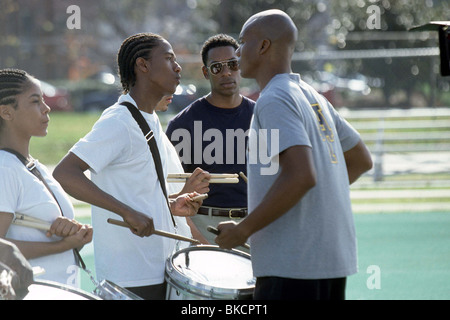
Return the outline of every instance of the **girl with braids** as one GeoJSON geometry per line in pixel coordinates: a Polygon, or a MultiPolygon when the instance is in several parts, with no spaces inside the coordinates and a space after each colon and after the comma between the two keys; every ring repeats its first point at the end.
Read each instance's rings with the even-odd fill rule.
{"type": "Polygon", "coordinates": [[[52,177],[43,165],[29,156],[29,144],[32,136],[43,137],[47,134],[50,108],[45,104],[40,87],[39,81],[29,75],[25,71],[12,69],[0,70],[0,236],[15,244],[29,261],[32,266],[39,266],[45,269],[45,274],[39,278],[50,280],[78,287],[78,278],[73,249],[82,247],[91,241],[93,233],[90,226],[80,224],[74,220],[74,212],[71,202],[61,187],[52,177]],[[43,220],[52,225],[47,232],[36,229],[12,224],[13,220],[18,213],[43,220]],[[33,162],[40,173],[42,181],[23,164],[33,162]]]}
{"type": "Polygon", "coordinates": [[[123,92],[117,103],[105,110],[90,132],[76,144],[54,170],[54,176],[69,194],[92,205],[92,222],[95,230],[94,245],[96,274],[98,279],[108,279],[145,299],[160,300],[165,298],[166,285],[164,280],[165,262],[175,248],[175,241],[166,237],[150,236],[153,230],[157,229],[175,233],[176,228],[172,220],[171,213],[176,216],[191,216],[196,213],[202,202],[192,201],[191,197],[208,191],[209,174],[198,169],[185,188],[178,194],[169,196],[170,210],[159,183],[155,165],[146,140],[139,126],[128,109],[123,103],[131,104],[131,108],[137,108],[151,129],[159,150],[163,172],[166,178],[168,173],[171,143],[165,135],[155,111],[157,104],[164,96],[173,94],[180,81],[181,68],[177,61],[170,43],[160,36],[152,33],[142,33],[126,38],[119,51],[117,59],[123,92]],[[108,218],[117,219],[118,215],[128,223],[131,231],[107,223],[108,218]],[[91,180],[87,179],[84,173],[88,169],[91,173],[91,180]],[[193,190],[198,192],[186,193],[193,190]]]}

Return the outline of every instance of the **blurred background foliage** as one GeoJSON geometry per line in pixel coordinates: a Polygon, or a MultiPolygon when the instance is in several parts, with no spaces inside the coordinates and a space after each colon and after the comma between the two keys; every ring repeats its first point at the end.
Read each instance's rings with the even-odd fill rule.
{"type": "MultiPolygon", "coordinates": [[[[272,8],[282,9],[290,15],[300,29],[293,69],[318,88],[338,107],[366,108],[450,106],[450,90],[449,77],[441,77],[439,71],[437,32],[408,32],[409,28],[436,20],[448,20],[450,16],[450,2],[446,0],[250,0],[246,1],[228,0],[166,0],[162,1],[134,0],[0,0],[0,68],[15,67],[25,69],[38,78],[55,85],[54,89],[67,93],[67,109],[86,110],[106,107],[120,92],[116,75],[116,55],[121,42],[130,35],[139,32],[152,32],[160,34],[170,41],[183,68],[180,99],[173,102],[181,109],[194,98],[208,92],[208,84],[202,77],[199,51],[204,41],[215,33],[227,33],[237,38],[243,24],[249,16],[259,11],[272,8]],[[70,14],[66,12],[69,5],[78,5],[81,11],[81,29],[69,29],[66,24],[70,14]],[[378,11],[379,28],[370,28],[369,21],[374,16],[370,10],[374,5],[378,11]],[[408,49],[403,57],[391,56],[393,49],[408,49]],[[366,51],[380,53],[375,57],[368,57],[357,53],[366,51]],[[344,58],[338,56],[346,51],[352,54],[344,58]]],[[[243,93],[255,98],[259,95],[253,81],[244,80],[243,93]]]]}

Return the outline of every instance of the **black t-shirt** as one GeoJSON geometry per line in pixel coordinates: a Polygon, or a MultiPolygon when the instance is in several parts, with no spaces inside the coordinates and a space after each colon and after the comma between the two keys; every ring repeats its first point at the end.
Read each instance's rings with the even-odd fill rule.
{"type": "MultiPolygon", "coordinates": [[[[242,102],[238,107],[230,109],[216,107],[209,103],[203,96],[177,114],[168,124],[166,134],[177,150],[185,172],[192,172],[199,167],[211,173],[237,173],[242,172],[246,175],[246,154],[248,139],[248,132],[255,102],[243,96],[242,102]]],[[[238,184],[210,184],[209,197],[203,201],[203,205],[226,208],[247,207],[247,184],[240,178],[238,184]]]]}

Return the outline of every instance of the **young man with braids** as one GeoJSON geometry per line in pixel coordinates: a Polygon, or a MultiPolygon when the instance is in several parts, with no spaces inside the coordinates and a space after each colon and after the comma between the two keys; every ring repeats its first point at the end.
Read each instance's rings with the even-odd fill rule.
{"type": "MultiPolygon", "coordinates": [[[[211,173],[246,173],[246,164],[247,132],[249,128],[255,102],[240,94],[240,81],[239,66],[235,52],[238,47],[236,40],[229,35],[219,34],[208,38],[203,45],[201,55],[203,63],[202,70],[204,78],[209,81],[211,90],[209,94],[195,101],[172,119],[168,124],[166,134],[175,146],[182,161],[183,166],[186,172],[192,172],[197,166],[211,173]],[[216,132],[213,142],[203,137],[212,132],[216,132]],[[186,143],[186,139],[190,139],[190,147],[186,143]],[[212,146],[217,146],[210,152],[212,146]]],[[[208,225],[216,225],[221,221],[230,220],[230,216],[237,220],[246,216],[247,210],[247,183],[241,179],[238,184],[211,184],[208,199],[204,200],[203,204],[198,213],[192,220],[210,243],[214,243],[215,236],[206,230],[208,225]]]]}
{"type": "MultiPolygon", "coordinates": [[[[164,299],[166,287],[164,280],[165,261],[174,249],[174,240],[158,236],[150,236],[154,229],[175,232],[170,213],[158,180],[154,162],[144,135],[129,111],[122,103],[129,102],[140,111],[152,130],[159,149],[164,175],[168,174],[168,147],[170,143],[162,130],[155,108],[163,96],[173,94],[180,81],[181,68],[169,42],[159,35],[148,33],[143,33],[129,37],[123,42],[118,54],[118,63],[123,92],[117,103],[105,110],[90,132],[75,145],[55,169],[54,175],[69,194],[81,200],[92,204],[92,220],[95,231],[94,243],[96,272],[98,279],[107,279],[131,291],[145,299],[164,299]],[[107,223],[108,218],[116,218],[119,216],[128,223],[132,232],[107,223]],[[83,173],[90,169],[92,182],[83,173]]],[[[172,214],[182,216],[193,216],[201,204],[191,200],[190,196],[198,193],[185,194],[186,188],[177,196],[169,197],[172,214]]],[[[190,189],[204,193],[207,188],[209,175],[198,169],[190,182],[190,189]]]]}

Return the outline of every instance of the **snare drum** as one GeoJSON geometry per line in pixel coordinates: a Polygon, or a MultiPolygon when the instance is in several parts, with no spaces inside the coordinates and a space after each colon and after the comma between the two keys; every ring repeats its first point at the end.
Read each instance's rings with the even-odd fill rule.
{"type": "Polygon", "coordinates": [[[240,300],[252,299],[255,283],[249,254],[236,250],[225,250],[215,246],[197,246],[183,249],[176,252],[166,261],[166,273],[165,277],[168,284],[166,298],[168,300],[240,300]]]}
{"type": "Polygon", "coordinates": [[[56,282],[40,280],[36,280],[35,282],[28,287],[28,292],[22,300],[101,300],[100,298],[94,295],[79,289],[58,283],[56,282]]]}
{"type": "Polygon", "coordinates": [[[99,283],[93,293],[105,300],[144,300],[135,294],[124,288],[123,288],[108,280],[104,280],[99,283]]]}

